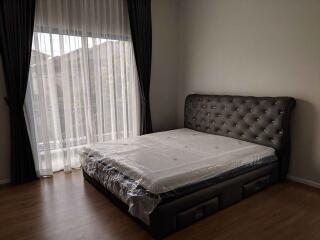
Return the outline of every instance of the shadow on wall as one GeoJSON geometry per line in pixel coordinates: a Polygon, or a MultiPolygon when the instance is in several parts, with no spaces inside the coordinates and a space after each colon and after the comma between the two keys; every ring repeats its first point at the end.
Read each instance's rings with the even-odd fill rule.
{"type": "Polygon", "coordinates": [[[320,162],[315,159],[317,148],[316,144],[317,130],[317,123],[318,121],[316,111],[316,107],[310,102],[301,99],[297,99],[297,104],[295,110],[293,111],[292,122],[292,126],[291,130],[292,134],[291,138],[292,140],[292,149],[291,162],[290,166],[289,175],[294,177],[297,176],[308,176],[312,179],[320,181],[320,162]],[[311,166],[308,168],[310,172],[301,172],[302,169],[307,169],[303,166],[311,166]]]}

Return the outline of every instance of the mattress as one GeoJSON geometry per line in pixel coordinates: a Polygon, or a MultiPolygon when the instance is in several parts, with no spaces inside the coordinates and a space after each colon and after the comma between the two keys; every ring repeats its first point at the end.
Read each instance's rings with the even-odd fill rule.
{"type": "Polygon", "coordinates": [[[100,143],[85,147],[81,150],[82,166],[84,171],[90,176],[94,178],[129,206],[129,212],[148,224],[148,216],[160,202],[166,193],[173,194],[176,190],[185,188],[229,173],[233,173],[240,169],[244,169],[270,163],[276,160],[274,148],[272,148],[222,136],[204,133],[183,128],[170,131],[155,133],[132,138],[100,143]]]}

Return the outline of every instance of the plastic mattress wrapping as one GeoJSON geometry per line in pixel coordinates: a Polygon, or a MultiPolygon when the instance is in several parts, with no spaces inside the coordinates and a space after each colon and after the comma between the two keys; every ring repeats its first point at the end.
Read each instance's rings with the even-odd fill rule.
{"type": "Polygon", "coordinates": [[[80,153],[83,170],[126,204],[129,208],[129,213],[149,225],[149,216],[161,201],[164,194],[173,194],[181,189],[215,177],[227,176],[227,174],[248,167],[255,167],[276,161],[274,149],[264,146],[226,137],[203,133],[184,128],[175,130],[150,134],[127,139],[118,140],[95,144],[82,148],[80,153]]]}

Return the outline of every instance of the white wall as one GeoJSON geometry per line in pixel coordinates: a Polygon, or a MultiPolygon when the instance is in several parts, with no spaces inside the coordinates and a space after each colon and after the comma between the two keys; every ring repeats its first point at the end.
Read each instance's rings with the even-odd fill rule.
{"type": "Polygon", "coordinates": [[[179,69],[178,100],[177,104],[178,118],[178,125],[182,127],[183,113],[183,102],[186,95],[194,92],[201,93],[270,96],[286,95],[295,97],[298,101],[293,120],[293,148],[290,175],[314,181],[320,183],[320,24],[320,1],[315,0],[184,0],[180,4],[179,69]]]}
{"type": "Polygon", "coordinates": [[[4,100],[6,93],[4,81],[4,77],[1,59],[1,55],[0,58],[0,184],[8,182],[8,181],[10,177],[10,164],[9,160],[10,154],[10,130],[8,106],[6,104],[4,100]]]}
{"type": "Polygon", "coordinates": [[[166,130],[175,128],[176,124],[176,94],[178,67],[177,63],[178,45],[177,39],[178,35],[178,1],[174,0],[152,0],[152,24],[153,38],[152,61],[151,84],[150,92],[151,104],[151,110],[153,126],[153,130],[156,131],[166,130]]]}

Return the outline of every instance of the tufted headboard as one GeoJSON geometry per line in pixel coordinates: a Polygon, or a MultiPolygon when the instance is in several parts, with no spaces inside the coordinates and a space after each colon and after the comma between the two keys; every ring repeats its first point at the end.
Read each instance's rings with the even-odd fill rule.
{"type": "Polygon", "coordinates": [[[187,96],[185,103],[185,111],[184,124],[186,128],[208,133],[230,137],[267,146],[275,148],[279,161],[279,173],[280,179],[285,179],[288,170],[290,154],[290,115],[296,103],[295,99],[290,97],[254,97],[238,96],[216,95],[204,95],[195,94],[187,96]]]}

